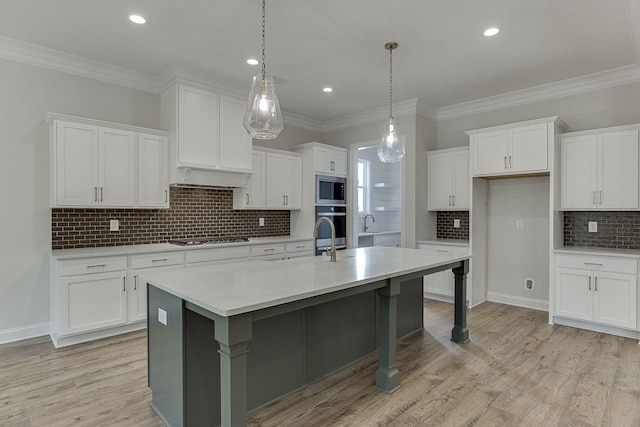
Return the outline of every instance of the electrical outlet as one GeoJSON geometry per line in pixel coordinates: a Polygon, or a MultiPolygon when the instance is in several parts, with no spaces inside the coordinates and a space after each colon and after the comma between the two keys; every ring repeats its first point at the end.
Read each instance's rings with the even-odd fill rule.
{"type": "Polygon", "coordinates": [[[164,310],[160,308],[158,308],[158,321],[162,324],[166,326],[167,324],[167,312],[164,310]]]}
{"type": "Polygon", "coordinates": [[[588,232],[594,232],[594,233],[598,231],[597,222],[598,221],[589,221],[588,224],[588,232]]]}
{"type": "Polygon", "coordinates": [[[522,229],[524,228],[524,224],[523,219],[517,219],[516,222],[516,229],[522,229]]]}
{"type": "Polygon", "coordinates": [[[460,219],[454,219],[454,222],[453,227],[456,228],[460,228],[460,219]]]}
{"type": "Polygon", "coordinates": [[[259,218],[259,226],[261,226],[261,227],[265,225],[264,220],[264,218],[259,218]]]}
{"type": "Polygon", "coordinates": [[[110,220],[110,231],[119,231],[119,220],[115,219],[111,219],[113,220],[110,220]]]}

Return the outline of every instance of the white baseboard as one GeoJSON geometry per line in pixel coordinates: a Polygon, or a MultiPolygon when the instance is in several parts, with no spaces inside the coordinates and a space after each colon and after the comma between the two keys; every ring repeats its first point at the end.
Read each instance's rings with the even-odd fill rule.
{"type": "Polygon", "coordinates": [[[549,302],[545,300],[534,299],[493,292],[487,292],[487,300],[489,301],[522,307],[543,311],[548,311],[549,302]]]}
{"type": "Polygon", "coordinates": [[[640,331],[631,330],[622,328],[577,320],[554,316],[554,324],[590,330],[592,331],[614,335],[635,339],[640,339],[640,331]]]}
{"type": "Polygon", "coordinates": [[[0,344],[3,344],[37,337],[49,335],[50,330],[50,326],[49,322],[45,322],[27,326],[2,330],[0,330],[0,344]]]}
{"type": "Polygon", "coordinates": [[[144,329],[148,326],[146,320],[145,320],[116,327],[107,328],[94,331],[61,337],[51,333],[51,339],[55,348],[59,348],[95,340],[144,329]]]}

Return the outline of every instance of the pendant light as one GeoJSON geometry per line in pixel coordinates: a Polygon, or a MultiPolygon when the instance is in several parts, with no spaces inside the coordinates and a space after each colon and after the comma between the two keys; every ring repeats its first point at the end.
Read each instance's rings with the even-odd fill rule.
{"type": "Polygon", "coordinates": [[[248,105],[243,122],[245,128],[252,137],[256,139],[274,139],[279,135],[284,126],[276,90],[275,80],[273,76],[265,73],[265,0],[262,0],[262,66],[261,75],[254,75],[248,99],[248,105]]]}
{"type": "Polygon", "coordinates": [[[389,108],[389,117],[385,123],[383,129],[383,133],[380,144],[377,151],[379,160],[384,163],[396,163],[401,161],[405,154],[405,149],[403,143],[399,140],[397,122],[393,117],[392,112],[392,105],[393,101],[392,96],[392,85],[393,79],[392,54],[393,50],[398,47],[398,43],[394,42],[389,42],[385,44],[385,48],[389,50],[390,60],[390,88],[389,95],[390,99],[389,108]]]}

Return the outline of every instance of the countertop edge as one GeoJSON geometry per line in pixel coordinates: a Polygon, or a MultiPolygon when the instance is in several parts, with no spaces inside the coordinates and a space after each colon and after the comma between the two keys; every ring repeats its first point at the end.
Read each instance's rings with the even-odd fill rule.
{"type": "Polygon", "coordinates": [[[554,249],[553,252],[557,254],[565,254],[588,255],[615,257],[633,258],[640,259],[640,250],[607,248],[587,247],[563,247],[554,249]]]}

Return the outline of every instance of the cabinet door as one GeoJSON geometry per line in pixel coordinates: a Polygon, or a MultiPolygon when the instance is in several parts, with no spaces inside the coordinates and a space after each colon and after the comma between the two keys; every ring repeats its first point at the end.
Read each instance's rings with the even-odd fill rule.
{"type": "Polygon", "coordinates": [[[169,206],[168,165],[167,154],[167,139],[161,136],[146,134],[138,134],[138,206],[151,207],[159,207],[164,208],[169,206]]]}
{"type": "Polygon", "coordinates": [[[189,166],[210,169],[218,168],[219,164],[219,98],[216,94],[180,85],[179,90],[178,143],[178,166],[189,166]]]}
{"type": "Polygon", "coordinates": [[[509,150],[507,162],[509,172],[543,171],[548,169],[548,152],[547,123],[517,127],[509,130],[509,150]]]}
{"type": "Polygon", "coordinates": [[[266,164],[266,206],[269,208],[284,208],[285,201],[283,183],[284,156],[271,153],[267,153],[266,164]]]}
{"type": "Polygon", "coordinates": [[[314,147],[313,151],[313,155],[314,169],[316,173],[333,174],[333,163],[331,150],[319,147],[314,147]]]}
{"type": "Polygon", "coordinates": [[[249,177],[246,189],[247,199],[246,206],[253,208],[264,208],[266,205],[266,153],[259,151],[252,152],[252,175],[249,177]]]}
{"type": "Polygon", "coordinates": [[[145,283],[139,279],[139,275],[146,270],[135,270],[128,275],[129,281],[128,306],[128,319],[129,323],[145,320],[147,317],[147,287],[145,283]]]}
{"type": "Polygon", "coordinates": [[[469,151],[453,152],[453,197],[452,201],[454,210],[470,209],[470,196],[469,187],[470,183],[469,170],[469,151]]]}
{"type": "Polygon", "coordinates": [[[92,206],[98,204],[98,128],[94,126],[57,121],[55,126],[56,138],[54,147],[56,184],[52,190],[56,193],[52,197],[53,205],[62,206],[92,206]]]}
{"type": "Polygon", "coordinates": [[[638,131],[633,130],[603,134],[598,135],[598,207],[604,209],[635,209],[639,208],[638,199],[638,131]]]}
{"type": "Polygon", "coordinates": [[[454,163],[454,158],[452,153],[436,153],[428,155],[428,210],[450,210],[452,206],[454,163]]]}
{"type": "Polygon", "coordinates": [[[220,96],[220,168],[228,170],[233,170],[250,172],[252,167],[252,141],[251,137],[243,126],[243,122],[244,114],[247,108],[246,103],[228,97],[220,96]]]}
{"type": "Polygon", "coordinates": [[[562,139],[561,144],[561,205],[562,209],[582,208],[596,208],[597,169],[597,139],[595,135],[585,135],[587,136],[569,137],[562,139]]]}
{"type": "Polygon", "coordinates": [[[637,280],[635,275],[630,275],[610,273],[598,273],[594,285],[594,311],[593,320],[610,325],[618,326],[626,328],[635,329],[637,316],[636,308],[637,304],[636,296],[637,292],[637,280]]]}
{"type": "Polygon", "coordinates": [[[283,164],[283,190],[285,197],[285,207],[288,209],[301,209],[302,205],[301,182],[301,159],[297,157],[291,157],[285,156],[283,164]]]}
{"type": "Polygon", "coordinates": [[[348,166],[347,157],[347,153],[345,152],[336,150],[332,152],[332,159],[334,163],[334,173],[338,175],[342,175],[347,176],[347,164],[348,166]]]}
{"type": "Polygon", "coordinates": [[[99,128],[99,204],[107,206],[134,206],[135,200],[135,135],[131,132],[106,128],[99,128]]]}
{"type": "Polygon", "coordinates": [[[585,320],[592,320],[593,295],[593,279],[589,272],[579,270],[556,268],[555,315],[574,319],[585,320]]]}
{"type": "Polygon", "coordinates": [[[115,272],[67,277],[61,279],[60,296],[61,335],[67,335],[126,324],[127,320],[126,272],[115,272]]]}
{"type": "Polygon", "coordinates": [[[474,140],[473,148],[474,152],[474,175],[480,175],[503,174],[507,172],[508,134],[507,130],[500,130],[489,132],[476,134],[474,140]]]}

